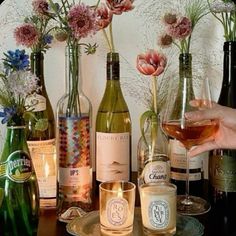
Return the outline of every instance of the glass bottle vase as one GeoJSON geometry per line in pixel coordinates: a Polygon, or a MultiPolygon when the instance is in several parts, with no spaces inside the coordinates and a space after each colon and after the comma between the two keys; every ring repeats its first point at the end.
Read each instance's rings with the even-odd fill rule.
{"type": "Polygon", "coordinates": [[[57,205],[57,216],[60,221],[67,222],[73,219],[73,218],[86,212],[92,210],[92,173],[90,147],[91,123],[91,103],[81,90],[80,82],[81,80],[80,65],[79,61],[80,57],[80,48],[77,42],[68,42],[66,49],[66,93],[59,101],[57,105],[57,144],[58,168],[58,182],[57,205]]]}
{"type": "Polygon", "coordinates": [[[21,235],[28,236],[37,236],[37,231],[39,215],[39,191],[36,176],[28,148],[25,133],[25,126],[19,125],[21,126],[8,126],[7,129],[6,139],[0,161],[0,186],[1,192],[4,192],[3,200],[0,212],[0,235],[9,236],[17,236],[21,235]]]}
{"type": "Polygon", "coordinates": [[[162,181],[166,181],[169,182],[170,178],[170,164],[168,156],[168,142],[166,137],[160,128],[160,119],[153,115],[147,122],[147,126],[145,131],[145,135],[140,137],[138,144],[137,150],[138,166],[138,187],[145,183],[150,183],[162,181]]]}
{"type": "MultiPolygon", "coordinates": [[[[177,186],[177,192],[179,196],[185,194],[186,176],[186,168],[187,162],[185,153],[185,149],[179,141],[174,139],[169,139],[169,156],[171,164],[171,182],[177,186]]],[[[192,55],[189,53],[184,53],[179,55],[179,81],[180,79],[179,87],[175,89],[177,89],[177,98],[175,102],[174,108],[173,113],[178,117],[179,112],[181,112],[180,106],[177,104],[181,104],[183,93],[184,86],[186,86],[189,91],[188,93],[193,100],[195,96],[193,88],[192,62],[192,55]],[[184,85],[184,78],[188,78],[188,83],[184,85]]],[[[196,157],[189,160],[189,164],[190,194],[196,196],[200,196],[202,193],[203,166],[203,163],[201,155],[196,157]]]]}

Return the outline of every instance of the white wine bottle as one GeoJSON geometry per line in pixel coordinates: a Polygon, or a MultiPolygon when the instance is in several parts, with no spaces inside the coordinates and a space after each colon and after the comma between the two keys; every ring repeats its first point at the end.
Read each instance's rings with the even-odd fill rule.
{"type": "Polygon", "coordinates": [[[120,77],[119,54],[111,52],[107,54],[107,79],[105,92],[104,94],[97,113],[96,122],[96,178],[97,182],[101,182],[113,180],[123,180],[127,181],[130,179],[131,169],[131,122],[129,110],[123,96],[120,84],[120,77]]]}
{"type": "Polygon", "coordinates": [[[55,121],[53,111],[46,89],[44,79],[44,54],[41,52],[31,53],[30,62],[31,60],[31,72],[39,78],[38,83],[40,87],[41,85],[41,90],[37,92],[38,93],[33,95],[26,101],[30,105],[30,109],[32,109],[34,116],[29,118],[27,122],[27,142],[30,152],[35,169],[38,181],[40,194],[40,208],[56,207],[56,175],[55,140],[55,121]]]}

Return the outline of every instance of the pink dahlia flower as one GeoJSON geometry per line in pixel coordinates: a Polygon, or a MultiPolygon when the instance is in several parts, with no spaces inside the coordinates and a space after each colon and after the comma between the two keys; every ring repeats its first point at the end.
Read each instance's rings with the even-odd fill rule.
{"type": "Polygon", "coordinates": [[[106,0],[106,3],[108,7],[114,14],[119,15],[123,13],[124,12],[126,12],[132,10],[134,8],[133,4],[134,0],[106,0]]]}
{"type": "Polygon", "coordinates": [[[37,43],[39,38],[39,34],[35,26],[29,23],[26,23],[18,27],[14,30],[14,36],[16,40],[17,44],[19,44],[27,47],[31,47],[37,43]]]}
{"type": "Polygon", "coordinates": [[[145,54],[141,54],[137,56],[137,60],[136,65],[137,68],[142,74],[147,75],[157,76],[161,74],[164,70],[167,63],[167,59],[166,59],[165,55],[161,54],[154,50],[148,50],[145,54]]]}
{"type": "Polygon", "coordinates": [[[113,13],[109,10],[108,9],[105,4],[102,4],[96,11],[98,20],[97,21],[97,25],[99,29],[103,29],[107,27],[111,22],[113,17],[113,13]]]}
{"type": "Polygon", "coordinates": [[[82,3],[80,4],[75,5],[69,10],[68,15],[68,23],[73,35],[76,39],[83,38],[87,37],[89,34],[93,34],[97,31],[96,20],[97,20],[95,11],[88,6],[82,3]]]}
{"type": "Polygon", "coordinates": [[[180,17],[175,24],[172,24],[167,27],[167,33],[171,36],[176,39],[184,39],[191,34],[192,30],[192,24],[190,19],[186,17],[180,17]]]}
{"type": "Polygon", "coordinates": [[[38,15],[44,16],[47,15],[49,7],[49,5],[47,1],[45,0],[33,0],[32,3],[33,8],[34,12],[38,15]]]}

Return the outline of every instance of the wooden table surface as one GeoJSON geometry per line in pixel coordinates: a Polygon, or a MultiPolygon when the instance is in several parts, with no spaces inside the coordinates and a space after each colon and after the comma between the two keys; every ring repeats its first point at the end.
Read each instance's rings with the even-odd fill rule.
{"type": "MultiPolygon", "coordinates": [[[[42,211],[41,212],[39,223],[38,232],[37,236],[67,236],[71,235],[66,231],[66,224],[61,222],[57,221],[56,216],[56,212],[55,208],[50,210],[46,210],[42,211]]],[[[207,214],[200,216],[197,217],[201,223],[205,226],[205,231],[204,236],[210,236],[214,235],[210,230],[211,226],[210,225],[209,220],[212,216],[208,212],[207,214]]],[[[136,179],[137,173],[134,172],[132,175],[132,182],[136,183],[137,177],[136,179]]],[[[98,196],[96,196],[95,199],[95,207],[97,210],[98,206],[98,196]]],[[[136,205],[139,206],[139,197],[137,193],[136,198],[136,205]]]]}

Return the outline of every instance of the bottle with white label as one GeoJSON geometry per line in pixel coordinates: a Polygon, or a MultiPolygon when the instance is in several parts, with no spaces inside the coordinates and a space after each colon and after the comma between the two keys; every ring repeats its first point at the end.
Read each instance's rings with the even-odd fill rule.
{"type": "Polygon", "coordinates": [[[55,121],[52,107],[46,90],[44,78],[44,54],[41,52],[35,52],[31,54],[30,58],[31,66],[31,72],[38,77],[38,84],[41,88],[41,90],[27,98],[27,103],[30,107],[33,113],[33,116],[30,116],[26,123],[27,131],[27,142],[38,179],[40,192],[40,208],[51,208],[56,207],[56,177],[55,152],[55,121]],[[46,160],[37,154],[43,152],[47,153],[47,162],[44,161],[46,160]],[[51,153],[51,156],[48,154],[51,153]]]}
{"type": "Polygon", "coordinates": [[[88,211],[92,211],[92,168],[90,147],[91,121],[91,104],[88,98],[84,94],[81,88],[80,51],[80,47],[77,41],[71,41],[69,40],[67,44],[66,51],[66,93],[59,101],[57,105],[57,142],[58,176],[57,207],[57,216],[59,221],[68,222],[74,218],[88,211]]]}
{"type": "Polygon", "coordinates": [[[147,126],[144,135],[139,140],[137,149],[138,169],[138,185],[140,186],[145,183],[153,183],[163,181],[169,182],[170,178],[170,164],[168,156],[168,142],[166,136],[161,132],[159,118],[153,115],[147,122],[147,126]]]}
{"type": "Polygon", "coordinates": [[[120,75],[119,54],[111,52],[107,54],[107,79],[105,92],[104,94],[97,113],[96,122],[96,179],[98,183],[113,180],[123,180],[127,181],[130,179],[131,169],[131,121],[128,108],[123,96],[120,84],[120,75]]]}

